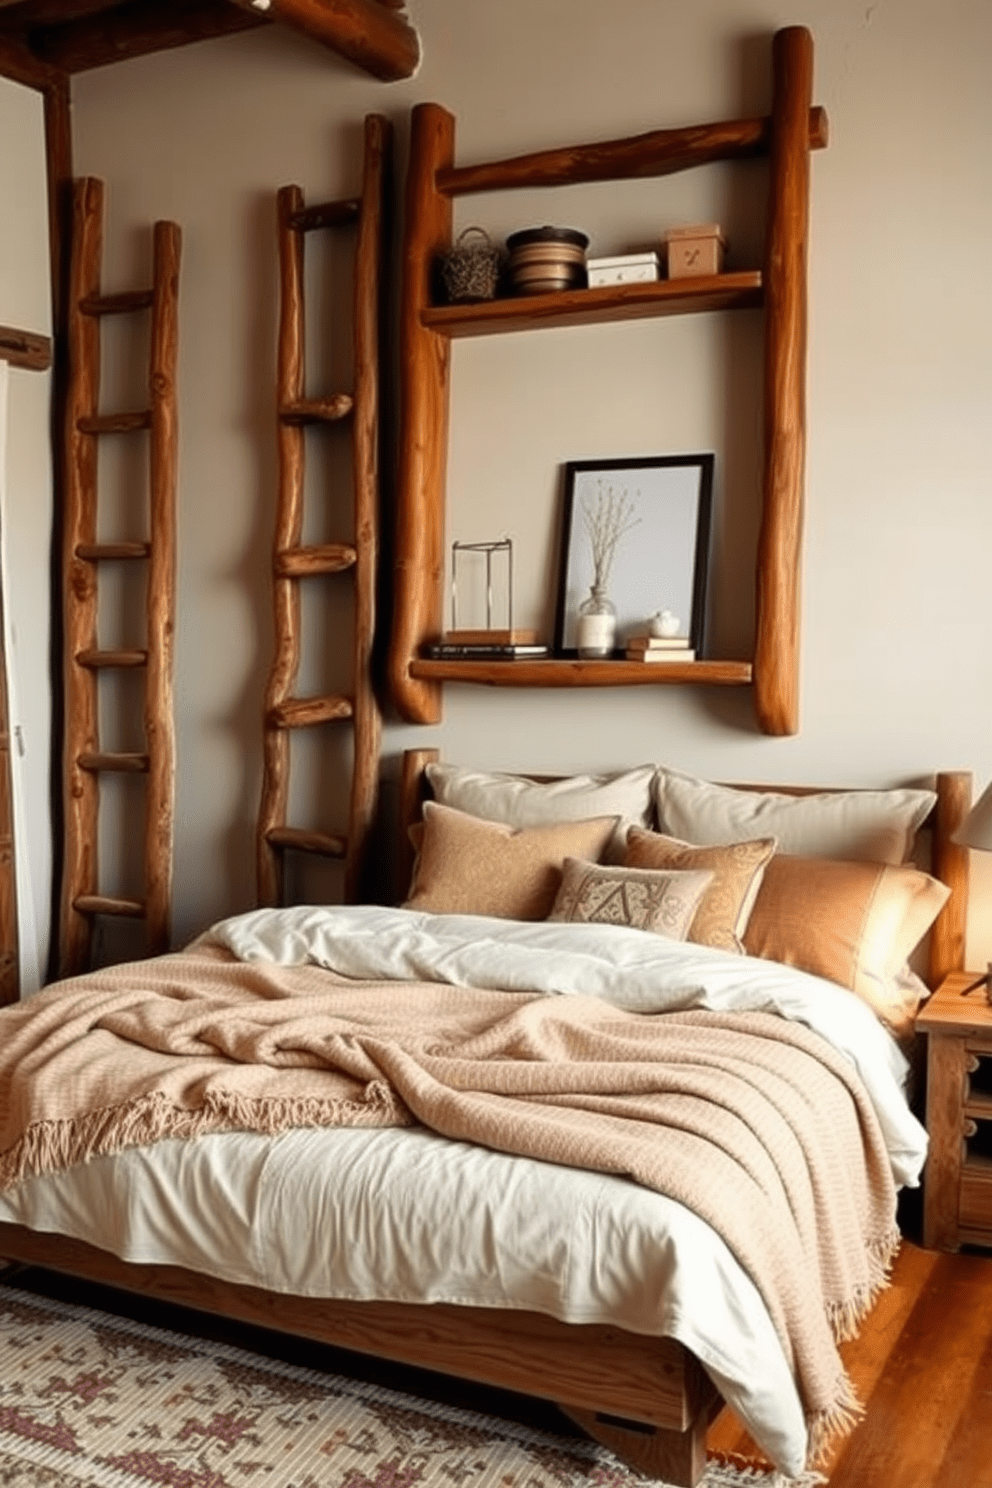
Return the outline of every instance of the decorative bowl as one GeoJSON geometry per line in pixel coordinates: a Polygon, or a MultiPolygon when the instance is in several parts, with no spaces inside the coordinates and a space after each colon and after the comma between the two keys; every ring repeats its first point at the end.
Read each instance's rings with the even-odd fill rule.
{"type": "Polygon", "coordinates": [[[586,251],[589,245],[588,235],[576,229],[546,226],[519,231],[507,238],[509,282],[514,292],[522,294],[538,294],[585,287],[587,281],[586,268],[586,251]]]}

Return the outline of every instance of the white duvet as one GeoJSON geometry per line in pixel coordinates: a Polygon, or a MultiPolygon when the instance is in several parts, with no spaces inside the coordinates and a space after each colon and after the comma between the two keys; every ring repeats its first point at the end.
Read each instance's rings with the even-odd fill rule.
{"type": "MultiPolygon", "coordinates": [[[[570,1322],[611,1322],[635,1332],[675,1337],[697,1355],[715,1383],[780,1469],[798,1475],[806,1457],[806,1434],[800,1402],[778,1339],[756,1289],[716,1233],[677,1203],[619,1177],[563,1168],[456,1143],[417,1128],[380,1130],[298,1130],[273,1138],[240,1132],[135,1149],[46,1178],[32,1178],[0,1197],[0,1218],[84,1239],[131,1261],[180,1264],[196,1271],[298,1295],[533,1309],[570,1322]]],[[[627,1010],[651,1012],[688,1007],[773,1010],[809,1025],[852,1059],[877,1110],[898,1184],[917,1184],[926,1152],[926,1135],[903,1097],[906,1059],[868,1008],[843,988],[785,967],[617,927],[524,923],[362,906],[258,911],[219,923],[205,937],[246,960],[318,964],[355,978],[440,981],[508,990],[593,994],[627,1010]]]]}

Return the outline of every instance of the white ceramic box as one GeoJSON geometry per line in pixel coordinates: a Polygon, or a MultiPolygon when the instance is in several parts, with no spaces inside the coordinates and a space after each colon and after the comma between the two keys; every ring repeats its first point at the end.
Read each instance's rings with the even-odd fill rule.
{"type": "Polygon", "coordinates": [[[588,284],[590,288],[618,284],[655,281],[660,277],[660,260],[657,252],[652,251],[640,253],[587,259],[588,284]]]}

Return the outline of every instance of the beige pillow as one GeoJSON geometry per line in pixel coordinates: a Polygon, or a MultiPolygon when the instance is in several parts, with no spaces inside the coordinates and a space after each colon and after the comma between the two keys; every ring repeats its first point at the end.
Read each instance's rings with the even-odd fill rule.
{"type": "Polygon", "coordinates": [[[617,819],[610,817],[516,829],[504,824],[483,821],[468,814],[428,801],[424,807],[423,830],[406,908],[439,913],[482,915],[523,920],[546,920],[561,882],[561,867],[566,856],[598,860],[613,833],[617,819]]]}
{"type": "Polygon", "coordinates": [[[917,979],[908,975],[907,958],[928,930],[949,896],[949,887],[913,867],[814,859],[777,854],[768,863],[744,938],[746,953],[791,965],[843,985],[859,995],[900,1038],[908,1035],[924,989],[917,979]]]}
{"type": "Polygon", "coordinates": [[[608,856],[611,861],[623,861],[623,830],[633,822],[647,827],[652,819],[651,785],[656,768],[650,764],[617,773],[571,775],[548,781],[538,781],[522,775],[481,771],[465,766],[432,762],[425,769],[436,802],[484,819],[501,822],[517,827],[529,827],[557,822],[612,816],[620,819],[608,856]]]}
{"type": "Polygon", "coordinates": [[[714,877],[710,872],[679,872],[600,865],[569,858],[564,862],[562,880],[549,920],[563,922],[590,922],[626,926],[652,932],[674,940],[683,941],[702,897],[714,877]]]}
{"type": "Polygon", "coordinates": [[[752,791],[719,785],[664,768],[657,769],[653,789],[658,828],[667,835],[699,845],[715,845],[760,837],[776,837],[780,853],[848,860],[902,863],[910,856],[916,832],[936,801],[935,792],[920,789],[854,790],[795,796],[776,792],[752,791]]]}
{"type": "Polygon", "coordinates": [[[765,867],[776,850],[775,838],[769,838],[709,847],[697,847],[660,834],[631,827],[627,835],[626,863],[632,867],[677,870],[711,870],[713,880],[702,897],[687,936],[689,941],[740,954],[744,953],[742,938],[759,890],[765,867]]]}

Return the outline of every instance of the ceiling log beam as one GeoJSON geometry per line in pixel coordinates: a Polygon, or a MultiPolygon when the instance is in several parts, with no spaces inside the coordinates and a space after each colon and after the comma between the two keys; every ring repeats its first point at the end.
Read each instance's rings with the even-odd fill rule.
{"type": "Polygon", "coordinates": [[[236,7],[294,28],[352,62],[362,70],[383,81],[397,81],[413,76],[419,65],[421,52],[419,34],[403,14],[388,0],[230,0],[236,7]]]}
{"type": "Polygon", "coordinates": [[[91,15],[81,14],[61,25],[42,26],[28,34],[30,49],[41,58],[70,74],[245,29],[266,19],[256,13],[240,12],[225,0],[128,0],[124,3],[91,15]]]}

